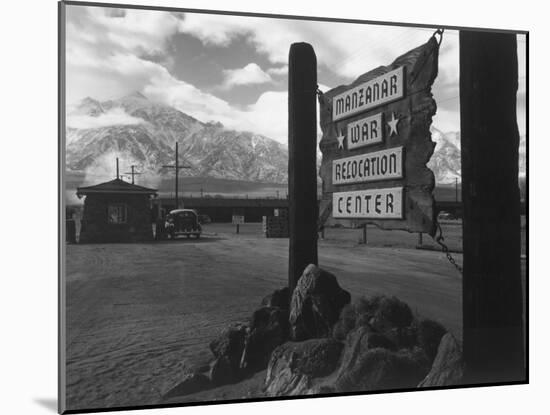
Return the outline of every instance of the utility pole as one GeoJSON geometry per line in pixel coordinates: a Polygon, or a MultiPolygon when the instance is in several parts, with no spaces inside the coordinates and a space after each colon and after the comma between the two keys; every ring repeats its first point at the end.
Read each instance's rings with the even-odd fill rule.
{"type": "Polygon", "coordinates": [[[117,179],[121,178],[119,176],[119,159],[117,156],[116,161],[116,177],[117,179]]]}
{"type": "Polygon", "coordinates": [[[131,176],[131,183],[133,184],[135,183],[134,178],[135,175],[139,175],[143,173],[139,172],[136,172],[135,169],[136,166],[135,165],[131,165],[131,172],[126,172],[123,174],[130,174],[131,176]]]}
{"type": "Polygon", "coordinates": [[[175,164],[173,165],[165,165],[161,167],[166,168],[174,168],[175,170],[175,209],[179,209],[179,197],[178,193],[179,189],[178,190],[179,186],[178,180],[179,176],[179,170],[183,168],[192,168],[189,166],[180,166],[179,161],[178,142],[176,140],[175,147],[175,164]]]}

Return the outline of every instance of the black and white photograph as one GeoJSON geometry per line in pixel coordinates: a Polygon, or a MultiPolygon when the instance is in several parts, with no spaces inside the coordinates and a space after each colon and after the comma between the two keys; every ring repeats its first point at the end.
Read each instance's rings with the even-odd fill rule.
{"type": "Polygon", "coordinates": [[[418,391],[485,386],[523,385],[529,383],[529,315],[528,28],[485,28],[386,22],[319,17],[220,11],[148,6],[68,2],[59,2],[59,385],[58,408],[61,413],[148,408],[418,391]]]}

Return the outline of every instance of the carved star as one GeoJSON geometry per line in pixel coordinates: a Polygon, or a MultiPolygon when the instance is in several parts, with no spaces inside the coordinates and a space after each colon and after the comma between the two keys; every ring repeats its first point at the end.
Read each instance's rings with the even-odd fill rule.
{"type": "Polygon", "coordinates": [[[395,118],[395,115],[392,111],[392,116],[391,120],[387,122],[390,128],[390,137],[394,134],[398,135],[397,127],[398,121],[399,123],[399,118],[395,118]]]}
{"type": "Polygon", "coordinates": [[[338,149],[343,149],[344,147],[343,142],[344,144],[345,136],[343,133],[340,133],[336,138],[338,141],[338,149]]]}

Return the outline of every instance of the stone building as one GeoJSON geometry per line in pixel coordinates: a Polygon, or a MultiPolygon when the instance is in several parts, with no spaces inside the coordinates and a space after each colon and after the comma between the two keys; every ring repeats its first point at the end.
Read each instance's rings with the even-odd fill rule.
{"type": "Polygon", "coordinates": [[[85,197],[79,241],[81,243],[128,242],[137,242],[153,240],[151,205],[150,199],[157,196],[157,190],[144,187],[129,183],[118,178],[110,181],[91,186],[77,188],[77,194],[78,198],[85,197]]]}

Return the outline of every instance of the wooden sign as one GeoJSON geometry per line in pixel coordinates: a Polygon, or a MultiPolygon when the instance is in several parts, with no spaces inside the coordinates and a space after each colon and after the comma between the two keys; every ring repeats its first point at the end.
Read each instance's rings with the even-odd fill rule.
{"type": "Polygon", "coordinates": [[[356,218],[379,219],[386,219],[390,218],[397,219],[402,219],[403,215],[402,202],[402,198],[403,188],[392,188],[374,189],[346,192],[337,192],[333,193],[334,218],[356,218]]]}
{"type": "Polygon", "coordinates": [[[437,75],[439,44],[433,36],[427,43],[406,53],[387,66],[379,67],[360,76],[350,85],[340,86],[320,95],[320,122],[323,135],[319,145],[323,156],[320,172],[323,183],[323,195],[320,206],[319,220],[320,226],[329,218],[352,219],[359,224],[369,222],[386,229],[400,229],[434,235],[436,229],[433,190],[435,183],[434,174],[426,165],[433,153],[435,144],[431,139],[430,126],[436,110],[436,104],[431,93],[431,87],[437,75]]]}
{"type": "Polygon", "coordinates": [[[355,183],[360,183],[383,180],[394,179],[398,179],[403,177],[402,165],[403,157],[403,147],[396,147],[394,148],[368,153],[356,156],[333,160],[333,178],[332,183],[335,185],[355,183]]]}
{"type": "Polygon", "coordinates": [[[348,149],[355,149],[368,146],[374,144],[383,142],[383,131],[382,112],[375,115],[363,118],[353,122],[350,122],[347,126],[347,135],[348,139],[347,146],[348,149]]]}
{"type": "Polygon", "coordinates": [[[404,89],[404,79],[403,67],[398,67],[351,88],[334,97],[333,116],[334,121],[345,118],[357,113],[362,112],[399,99],[403,97],[404,89]]]}

